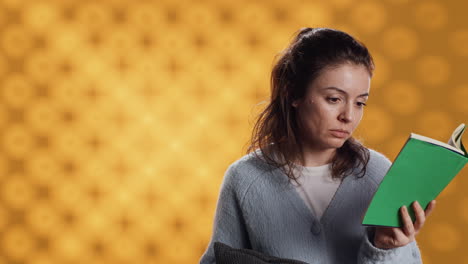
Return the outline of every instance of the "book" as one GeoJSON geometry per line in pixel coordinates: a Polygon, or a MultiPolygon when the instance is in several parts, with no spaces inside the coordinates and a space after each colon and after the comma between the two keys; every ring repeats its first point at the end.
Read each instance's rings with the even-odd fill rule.
{"type": "Polygon", "coordinates": [[[402,227],[402,222],[399,210],[401,206],[405,205],[413,222],[416,220],[414,211],[411,205],[414,201],[418,201],[422,208],[425,209],[430,201],[434,200],[462,169],[468,161],[468,155],[462,143],[462,136],[466,126],[462,123],[455,129],[447,143],[442,142],[434,139],[413,133],[411,133],[381,182],[372,199],[363,218],[362,224],[369,226],[377,226],[402,227]]]}

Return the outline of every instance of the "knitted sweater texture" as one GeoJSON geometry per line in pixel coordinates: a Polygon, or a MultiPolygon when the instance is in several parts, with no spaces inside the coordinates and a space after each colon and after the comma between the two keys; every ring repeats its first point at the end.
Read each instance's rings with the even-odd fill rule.
{"type": "Polygon", "coordinates": [[[360,170],[354,170],[352,174],[344,178],[321,218],[317,218],[307,206],[295,188],[282,171],[267,164],[250,153],[233,162],[226,170],[218,197],[211,238],[200,260],[201,264],[215,263],[214,242],[218,241],[235,248],[251,249],[271,256],[298,260],[313,264],[368,264],[372,263],[381,264],[387,263],[410,264],[422,263],[420,251],[415,240],[405,246],[392,249],[378,249],[370,242],[374,228],[363,226],[361,222],[372,197],[390,166],[392,161],[379,152],[369,149],[370,157],[364,177],[355,177],[360,170]]]}

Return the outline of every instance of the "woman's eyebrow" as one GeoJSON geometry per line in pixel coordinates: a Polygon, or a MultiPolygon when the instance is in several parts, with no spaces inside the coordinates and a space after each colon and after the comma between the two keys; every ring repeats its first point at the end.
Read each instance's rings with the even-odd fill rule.
{"type": "MultiPolygon", "coordinates": [[[[322,89],[323,90],[330,89],[335,90],[346,95],[347,97],[348,93],[347,92],[343,90],[336,87],[327,87],[322,89]]],[[[369,93],[365,93],[363,94],[362,94],[356,97],[362,97],[369,96],[369,93]]]]}

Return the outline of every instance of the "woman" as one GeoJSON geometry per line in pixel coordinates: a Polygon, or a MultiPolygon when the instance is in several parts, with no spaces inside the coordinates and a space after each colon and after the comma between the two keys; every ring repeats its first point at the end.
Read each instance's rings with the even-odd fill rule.
{"type": "Polygon", "coordinates": [[[234,248],[252,249],[267,255],[303,261],[309,263],[422,263],[415,237],[434,208],[435,201],[430,202],[425,212],[417,202],[412,204],[417,220],[413,223],[405,207],[401,208],[400,212],[404,228],[364,227],[361,222],[372,197],[391,164],[390,160],[380,153],[364,146],[352,136],[362,117],[370,89],[370,82],[374,68],[373,59],[363,44],[344,32],[326,28],[303,28],[281,55],[272,71],[271,80],[271,99],[268,106],[260,115],[254,128],[252,141],[247,154],[229,166],[224,176],[215,215],[212,238],[199,263],[215,263],[213,242],[221,242],[234,248]]]}

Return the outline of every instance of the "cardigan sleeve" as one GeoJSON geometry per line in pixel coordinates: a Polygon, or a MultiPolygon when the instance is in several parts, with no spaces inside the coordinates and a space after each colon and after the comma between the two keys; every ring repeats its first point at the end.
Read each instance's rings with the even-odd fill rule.
{"type": "MultiPolygon", "coordinates": [[[[374,246],[371,242],[374,237],[375,227],[366,227],[366,231],[363,237],[359,252],[358,253],[358,264],[378,263],[379,264],[393,263],[406,264],[418,264],[422,263],[419,247],[415,241],[401,247],[390,249],[381,249],[374,246]]],[[[392,164],[388,158],[382,154],[374,150],[370,149],[376,159],[372,161],[372,165],[369,166],[369,170],[373,171],[374,178],[370,178],[374,181],[376,190],[383,179],[386,173],[392,164]]]]}
{"type": "Polygon", "coordinates": [[[241,180],[238,176],[235,166],[231,165],[226,171],[222,182],[216,207],[214,220],[211,239],[205,251],[200,260],[200,264],[210,264],[215,263],[214,242],[221,242],[235,248],[251,248],[249,239],[242,210],[241,209],[241,197],[242,192],[241,188],[241,180]]]}
{"type": "Polygon", "coordinates": [[[384,264],[388,263],[413,264],[422,264],[422,260],[421,258],[420,251],[416,242],[416,240],[404,246],[396,248],[390,249],[381,249],[374,246],[371,242],[374,235],[375,229],[374,227],[366,227],[366,231],[362,241],[360,249],[358,255],[358,259],[357,263],[362,264],[384,264]]]}

